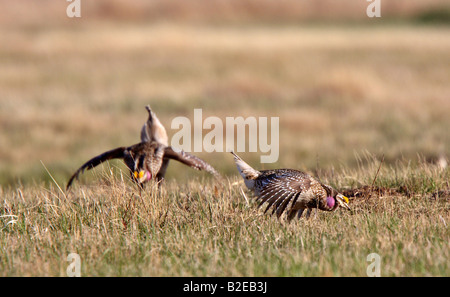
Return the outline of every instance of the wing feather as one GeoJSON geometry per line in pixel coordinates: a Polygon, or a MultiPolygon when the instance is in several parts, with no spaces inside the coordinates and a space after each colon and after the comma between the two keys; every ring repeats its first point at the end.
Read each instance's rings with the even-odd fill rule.
{"type": "Polygon", "coordinates": [[[260,205],[261,205],[266,202],[270,201],[275,198],[275,200],[280,191],[284,191],[283,190],[279,185],[274,184],[272,187],[267,187],[266,186],[265,191],[261,191],[261,195],[259,196],[258,196],[257,200],[260,200],[260,205]]]}
{"type": "Polygon", "coordinates": [[[178,151],[174,150],[171,146],[165,148],[164,157],[165,158],[173,159],[178,161],[184,164],[197,170],[203,170],[217,177],[220,177],[220,174],[209,164],[205,161],[193,155],[183,151],[182,150],[178,151]]]}
{"type": "MultiPolygon", "coordinates": [[[[280,190],[274,194],[267,202],[267,206],[264,212],[266,213],[271,207],[280,201],[282,201],[286,198],[283,197],[287,197],[291,194],[290,193],[282,190],[280,190]]],[[[277,206],[274,206],[274,210],[276,207],[277,206]]]]}
{"type": "Polygon", "coordinates": [[[275,186],[271,187],[264,191],[260,192],[260,193],[259,197],[258,195],[256,201],[260,200],[259,205],[261,205],[263,204],[271,198],[276,192],[280,190],[280,189],[278,186],[274,185],[275,186]]]}
{"type": "Polygon", "coordinates": [[[278,201],[281,199],[285,199],[282,197],[284,197],[291,194],[283,189],[278,189],[273,195],[266,200],[268,207],[267,205],[266,211],[273,205],[278,201]]]}
{"type": "Polygon", "coordinates": [[[298,171],[290,170],[281,170],[277,171],[263,172],[261,178],[257,181],[260,185],[260,189],[256,193],[258,202],[259,199],[259,207],[266,203],[267,205],[265,212],[272,208],[272,214],[276,213],[278,218],[285,212],[289,205],[291,208],[288,213],[288,220],[292,219],[298,211],[293,209],[293,208],[301,193],[309,188],[310,184],[310,178],[308,175],[298,171]]]}
{"type": "Polygon", "coordinates": [[[114,149],[101,154],[91,159],[81,166],[72,176],[68,182],[66,189],[67,190],[69,189],[72,183],[75,178],[78,178],[79,174],[84,172],[86,169],[89,170],[104,162],[105,161],[112,159],[123,158],[125,152],[127,148],[125,147],[121,147],[114,149]]]}
{"type": "Polygon", "coordinates": [[[289,197],[288,197],[279,203],[280,204],[275,206],[277,207],[274,209],[274,213],[276,208],[277,217],[280,218],[280,217],[283,213],[291,200],[295,200],[295,197],[298,197],[299,193],[295,194],[290,194],[289,197]]]}
{"type": "MultiPolygon", "coordinates": [[[[287,220],[290,222],[295,216],[298,210],[292,207],[291,208],[287,214],[287,220]]],[[[297,193],[293,199],[292,204],[290,205],[294,206],[297,201],[301,193],[297,193]]]]}

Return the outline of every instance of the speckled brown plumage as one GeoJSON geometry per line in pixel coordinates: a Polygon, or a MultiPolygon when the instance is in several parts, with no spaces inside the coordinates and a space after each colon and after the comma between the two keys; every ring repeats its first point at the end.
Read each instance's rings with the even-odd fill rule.
{"type": "MultiPolygon", "coordinates": [[[[165,146],[168,146],[168,137],[165,128],[162,124],[159,119],[156,115],[152,110],[148,104],[145,109],[148,111],[148,119],[144,124],[141,130],[141,142],[147,142],[154,141],[165,146]]],[[[160,168],[156,176],[156,179],[158,182],[164,179],[169,163],[169,158],[164,158],[160,168]]]]}
{"type": "Polygon", "coordinates": [[[267,204],[265,212],[272,208],[272,214],[276,214],[278,218],[286,211],[288,221],[292,220],[296,215],[300,218],[306,208],[307,216],[309,216],[311,210],[316,208],[325,211],[334,211],[340,206],[349,209],[347,198],[335,190],[331,187],[320,182],[308,174],[294,169],[286,169],[266,170],[258,171],[252,168],[239,157],[233,153],[237,167],[246,184],[249,189],[254,191],[260,206],[267,204]]]}
{"type": "Polygon", "coordinates": [[[199,170],[204,170],[216,176],[220,176],[213,167],[203,160],[193,155],[183,151],[175,149],[168,145],[167,136],[166,131],[150,108],[146,106],[149,113],[149,118],[142,128],[141,133],[141,142],[128,147],[120,147],[101,154],[91,159],[81,166],[72,176],[69,180],[66,188],[69,189],[74,180],[83,172],[87,169],[91,169],[108,160],[115,159],[122,159],[130,170],[132,180],[141,185],[152,179],[159,181],[163,179],[170,159],[178,161],[192,168],[199,170]]]}

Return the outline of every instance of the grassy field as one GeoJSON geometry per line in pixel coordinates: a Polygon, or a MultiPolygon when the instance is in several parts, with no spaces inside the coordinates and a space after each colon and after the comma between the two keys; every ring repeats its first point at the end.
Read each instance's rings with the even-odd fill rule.
{"type": "MultiPolygon", "coordinates": [[[[169,181],[161,191],[151,188],[141,194],[127,179],[121,180],[114,177],[105,169],[98,177],[101,181],[77,188],[67,195],[54,186],[17,187],[13,190],[1,190],[4,201],[2,216],[0,271],[3,276],[25,275],[30,276],[65,276],[68,263],[66,259],[69,253],[79,253],[81,261],[81,275],[86,276],[366,276],[368,254],[377,253],[381,258],[380,271],[382,276],[449,276],[449,227],[450,216],[448,183],[450,173],[435,166],[425,165],[418,167],[398,166],[381,169],[372,192],[363,189],[347,191],[351,201],[352,211],[339,210],[334,213],[317,212],[308,220],[304,219],[290,223],[263,214],[248,197],[241,194],[240,189],[244,185],[233,178],[222,183],[204,178],[196,178],[182,185],[169,181]]],[[[371,165],[354,171],[336,172],[328,182],[336,186],[356,183],[371,184],[378,165],[375,159],[371,165]]]]}
{"type": "MultiPolygon", "coordinates": [[[[37,9],[22,10],[19,1],[7,7],[0,2],[0,111],[0,276],[66,276],[67,254],[74,252],[80,255],[82,276],[366,276],[367,254],[376,253],[381,256],[381,276],[449,276],[450,169],[436,163],[450,156],[450,42],[448,25],[410,21],[366,22],[357,18],[349,22],[294,22],[304,7],[289,9],[288,0],[276,12],[275,19],[286,16],[286,22],[275,22],[269,9],[248,6],[241,14],[219,13],[216,22],[198,20],[199,16],[193,10],[165,8],[152,13],[174,15],[184,22],[161,21],[145,22],[148,15],[132,5],[124,13],[116,0],[109,9],[114,21],[102,15],[101,4],[86,4],[82,20],[67,20],[64,1],[39,14],[37,9]],[[296,168],[310,172],[340,190],[350,198],[351,212],[320,213],[290,224],[261,213],[247,191],[245,196],[231,155],[226,153],[197,153],[225,176],[222,183],[174,162],[169,167],[166,183],[159,192],[152,186],[142,193],[133,185],[121,162],[113,162],[84,174],[68,194],[62,190],[71,174],[88,159],[109,149],[138,142],[140,128],[147,117],[144,107],[151,105],[167,129],[170,137],[178,131],[170,128],[173,117],[185,116],[192,120],[194,108],[203,108],[203,117],[265,116],[280,118],[280,158],[275,164],[259,164],[260,153],[241,153],[242,157],[256,168],[296,168]],[[260,18],[256,21],[242,21],[255,14],[260,18]],[[22,11],[25,16],[14,18],[14,11],[22,11]]],[[[409,1],[411,6],[385,6],[386,16],[412,19],[422,10],[423,1],[409,1]]],[[[305,13],[313,14],[319,8],[311,4],[305,13]]],[[[327,19],[334,11],[328,10],[320,16],[327,19]]]]}

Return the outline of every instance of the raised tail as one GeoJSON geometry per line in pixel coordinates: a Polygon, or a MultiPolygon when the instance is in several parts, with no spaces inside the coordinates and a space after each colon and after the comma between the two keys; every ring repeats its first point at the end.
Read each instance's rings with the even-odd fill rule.
{"type": "Polygon", "coordinates": [[[149,115],[147,122],[143,126],[141,130],[141,141],[146,142],[155,141],[168,147],[168,138],[166,130],[156,115],[147,104],[146,109],[149,115]]]}
{"type": "Polygon", "coordinates": [[[240,174],[244,179],[246,185],[249,189],[253,189],[254,184],[254,180],[261,174],[260,172],[254,169],[244,161],[232,151],[231,152],[231,153],[234,157],[235,162],[238,170],[240,174]]]}

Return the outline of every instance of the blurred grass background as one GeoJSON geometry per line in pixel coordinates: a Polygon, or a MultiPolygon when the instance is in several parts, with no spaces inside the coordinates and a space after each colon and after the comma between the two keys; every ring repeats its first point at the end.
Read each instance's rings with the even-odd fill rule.
{"type": "MultiPolygon", "coordinates": [[[[342,165],[349,169],[358,167],[358,154],[385,155],[386,164],[393,164],[398,160],[417,161],[419,156],[431,161],[450,154],[450,26],[450,7],[447,1],[433,0],[429,1],[409,0],[382,1],[382,18],[372,19],[365,16],[368,2],[343,0],[280,1],[256,0],[163,1],[117,0],[81,1],[81,19],[66,17],[67,1],[0,0],[0,185],[13,187],[19,183],[36,183],[50,179],[40,161],[44,163],[59,183],[65,184],[69,176],[86,160],[108,149],[138,142],[140,128],[147,116],[144,106],[150,104],[168,130],[169,136],[177,132],[170,129],[171,120],[178,115],[193,119],[193,108],[203,108],[203,117],[280,116],[280,157],[278,163],[266,167],[290,167],[311,171],[318,167],[328,171],[342,165]]],[[[225,174],[236,174],[232,158],[224,153],[198,154],[225,174]]],[[[173,162],[168,172],[168,178],[187,179],[191,173],[173,162]]],[[[251,164],[260,169],[259,154],[241,154],[251,164]]]]}

